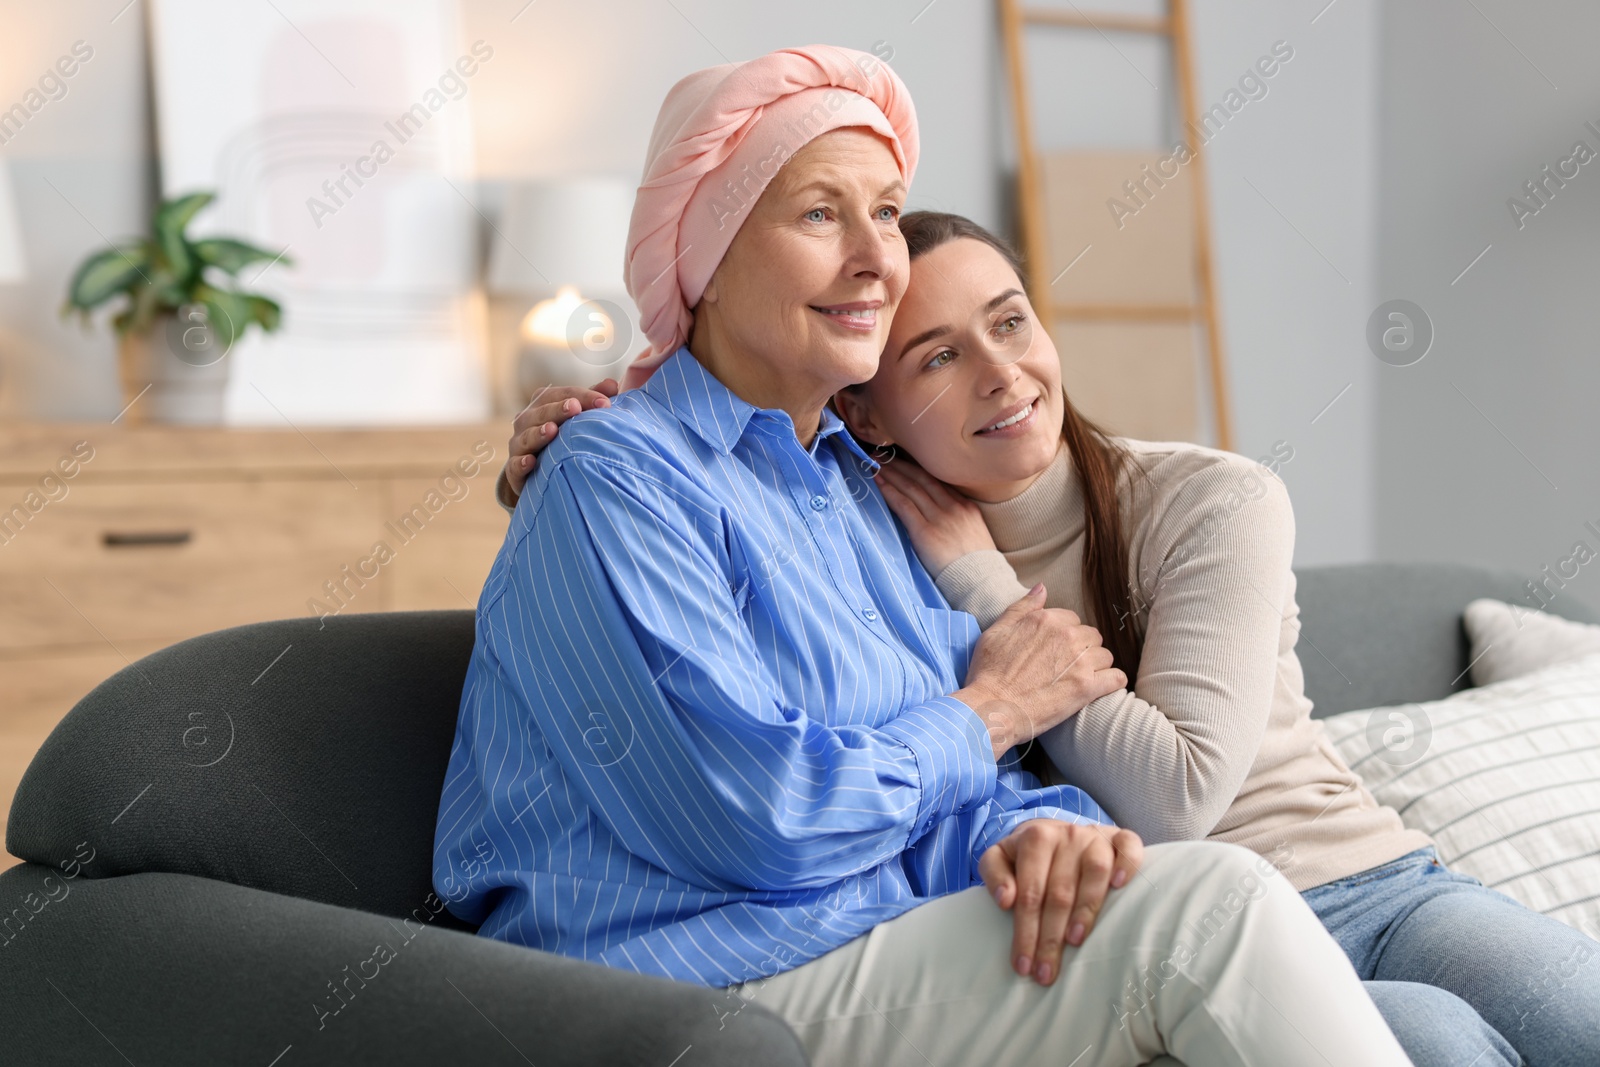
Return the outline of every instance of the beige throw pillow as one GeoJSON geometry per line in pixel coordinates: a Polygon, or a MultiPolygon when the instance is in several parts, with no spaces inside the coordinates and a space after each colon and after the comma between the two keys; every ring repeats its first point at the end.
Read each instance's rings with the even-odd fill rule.
{"type": "Polygon", "coordinates": [[[1539,669],[1600,652],[1600,626],[1576,622],[1519,605],[1488,599],[1479,599],[1468,604],[1464,614],[1464,622],[1471,644],[1471,681],[1477,687],[1527,674],[1539,669]]]}

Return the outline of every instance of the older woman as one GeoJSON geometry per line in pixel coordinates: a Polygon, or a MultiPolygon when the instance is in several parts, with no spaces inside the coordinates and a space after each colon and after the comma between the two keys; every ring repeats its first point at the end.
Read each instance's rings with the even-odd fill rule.
{"type": "Polygon", "coordinates": [[[842,386],[871,379],[909,269],[896,224],[918,156],[915,118],[903,84],[870,55],[818,45],[695,73],[672,88],[656,125],[630,231],[627,278],[653,345],[613,404],[568,421],[527,486],[486,584],[436,831],[434,886],[483,935],[719,989],[725,1015],[753,996],[788,1020],[818,1063],[1140,1064],[1167,1051],[1189,1064],[1408,1064],[1338,947],[1270,864],[1235,846],[1194,842],[1142,848],[1072,785],[1042,787],[1007,752],[1126,682],[1093,631],[1031,590],[982,636],[973,617],[948,608],[870,480],[875,466],[824,404],[842,386]]]}

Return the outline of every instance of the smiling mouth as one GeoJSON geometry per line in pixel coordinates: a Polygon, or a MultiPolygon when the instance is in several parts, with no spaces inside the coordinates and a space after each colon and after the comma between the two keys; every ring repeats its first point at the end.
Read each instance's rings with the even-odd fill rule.
{"type": "Polygon", "coordinates": [[[981,435],[1004,429],[1028,419],[1033,413],[1039,400],[1035,398],[1024,408],[1015,414],[983,428],[976,432],[981,435]]]}
{"type": "Polygon", "coordinates": [[[844,328],[859,331],[870,331],[876,328],[876,308],[857,309],[833,309],[811,306],[811,308],[844,328]]]}

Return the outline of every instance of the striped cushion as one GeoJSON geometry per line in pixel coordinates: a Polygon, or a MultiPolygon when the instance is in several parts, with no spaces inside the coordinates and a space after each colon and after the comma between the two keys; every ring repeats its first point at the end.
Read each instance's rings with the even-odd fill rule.
{"type": "Polygon", "coordinates": [[[1433,835],[1442,861],[1537,910],[1600,938],[1600,655],[1591,655],[1436,701],[1348,712],[1322,720],[1336,748],[1380,802],[1397,809],[1406,825],[1433,835]]]}

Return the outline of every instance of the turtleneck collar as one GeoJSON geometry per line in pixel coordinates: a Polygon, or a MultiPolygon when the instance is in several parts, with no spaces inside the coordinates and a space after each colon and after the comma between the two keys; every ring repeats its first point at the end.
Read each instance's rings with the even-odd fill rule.
{"type": "Polygon", "coordinates": [[[1048,542],[1061,544],[1076,536],[1083,523],[1083,498],[1070,453],[1063,438],[1051,463],[1026,489],[1011,499],[993,503],[976,501],[999,550],[1004,553],[1025,551],[1048,542]]]}

